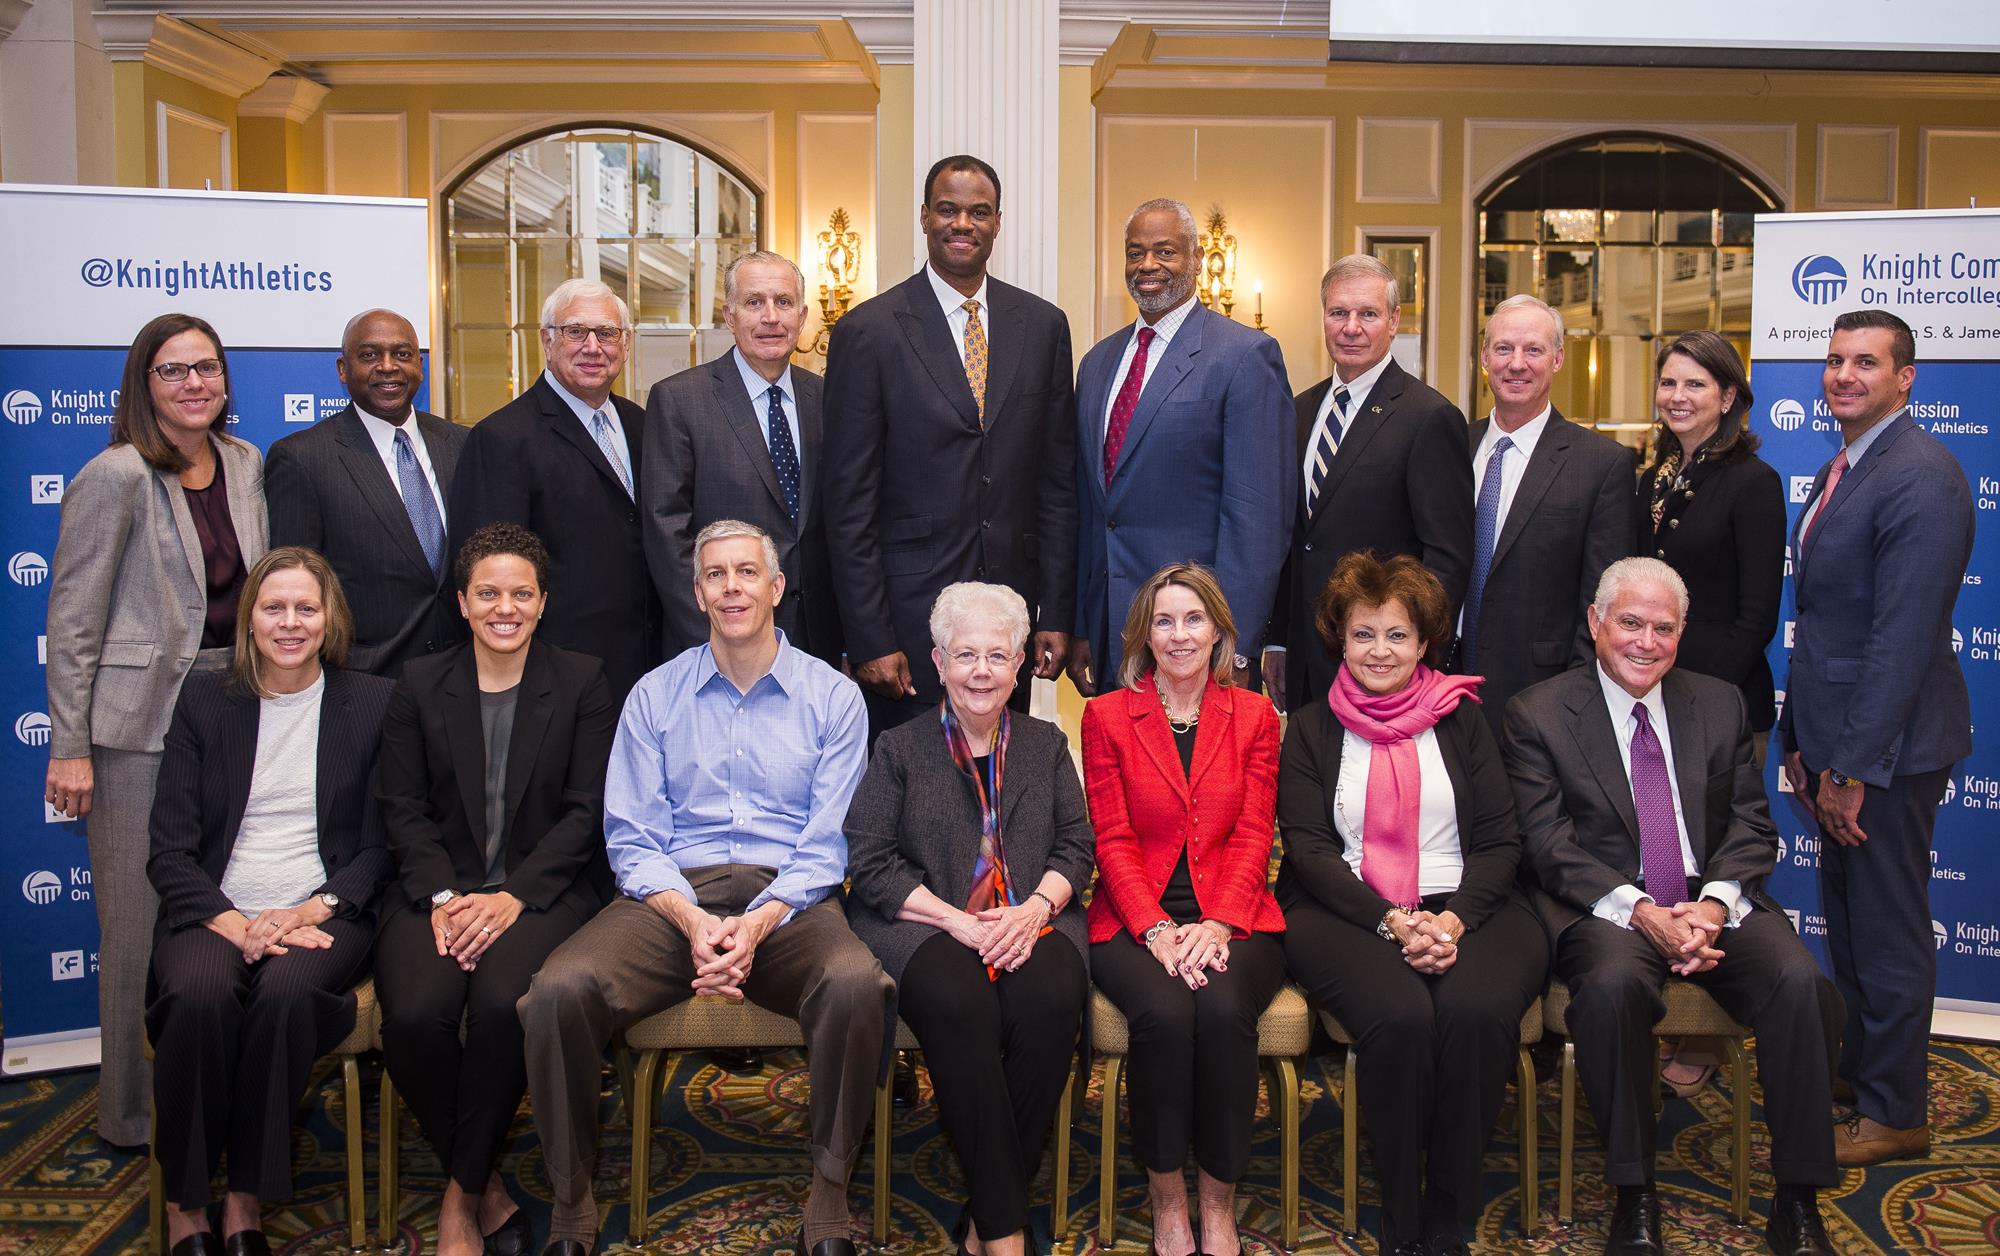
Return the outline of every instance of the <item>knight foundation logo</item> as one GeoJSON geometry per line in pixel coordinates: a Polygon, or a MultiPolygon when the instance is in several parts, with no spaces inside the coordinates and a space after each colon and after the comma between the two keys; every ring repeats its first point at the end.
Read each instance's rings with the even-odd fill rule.
{"type": "Polygon", "coordinates": [[[55,902],[62,892],[62,883],[55,873],[47,870],[37,870],[27,875],[21,886],[24,897],[31,903],[38,906],[45,906],[55,902]]]}
{"type": "Polygon", "coordinates": [[[0,400],[0,411],[12,422],[18,425],[29,425],[35,423],[43,414],[44,406],[40,396],[26,389],[16,389],[8,392],[0,400]]]}
{"type": "Polygon", "coordinates": [[[49,571],[48,562],[43,556],[31,551],[22,551],[12,556],[7,565],[8,576],[18,585],[25,587],[39,586],[46,581],[49,571]]]}
{"type": "Polygon", "coordinates": [[[1798,430],[1804,425],[1807,415],[1801,403],[1793,399],[1785,398],[1777,401],[1770,408],[1769,417],[1772,424],[1778,431],[1793,432],[1798,430]]]}
{"type": "Polygon", "coordinates": [[[1802,259],[1793,270],[1791,280],[1793,290],[1803,300],[1815,306],[1828,305],[1840,299],[1848,285],[1848,275],[1843,265],[1835,258],[1825,255],[1813,255],[1802,259]]]}

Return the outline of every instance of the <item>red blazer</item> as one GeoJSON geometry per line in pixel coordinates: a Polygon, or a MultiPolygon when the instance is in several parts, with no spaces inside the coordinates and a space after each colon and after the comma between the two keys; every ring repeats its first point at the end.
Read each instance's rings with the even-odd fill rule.
{"type": "Polygon", "coordinates": [[[1267,884],[1274,839],[1279,722],[1271,702],[1261,695],[1209,682],[1203,700],[1190,772],[1184,775],[1175,741],[1149,675],[1133,686],[1097,697],[1086,705],[1082,726],[1085,787],[1097,843],[1098,887],[1086,915],[1091,942],[1106,941],[1123,928],[1141,941],[1146,930],[1167,916],[1159,900],[1185,847],[1202,915],[1228,924],[1234,937],[1285,930],[1284,918],[1267,884]]]}

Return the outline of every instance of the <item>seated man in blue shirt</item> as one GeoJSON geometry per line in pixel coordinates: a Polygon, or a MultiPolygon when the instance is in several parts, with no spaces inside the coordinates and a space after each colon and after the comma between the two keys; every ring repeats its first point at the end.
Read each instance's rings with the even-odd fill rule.
{"type": "Polygon", "coordinates": [[[710,624],[710,639],[648,673],[625,702],[609,765],[605,793],[606,847],[621,895],[551,955],[519,1003],[534,1112],[555,1204],[545,1256],[587,1256],[596,1242],[596,1206],[591,1190],[602,1052],[614,1031],[697,994],[750,1000],[801,1021],[808,1044],[814,1173],[797,1248],[802,1256],[854,1256],[847,1230],[846,1184],[870,1120],[892,982],[848,926],[838,893],[848,860],[842,822],[865,765],[866,720],[861,693],[849,679],[789,644],[773,622],[785,586],[771,537],[751,524],[722,519],[702,529],[693,546],[695,595],[710,624]]]}

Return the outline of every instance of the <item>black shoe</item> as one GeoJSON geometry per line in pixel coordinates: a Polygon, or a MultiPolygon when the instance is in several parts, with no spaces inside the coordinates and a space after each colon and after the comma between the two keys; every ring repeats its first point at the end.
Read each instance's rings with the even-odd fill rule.
{"type": "Polygon", "coordinates": [[[1605,1250],[1608,1256],[1663,1256],[1664,1251],[1659,1200],[1655,1188],[1649,1185],[1641,1187],[1619,1187],[1617,1203],[1612,1220],[1605,1250]]]}
{"type": "Polygon", "coordinates": [[[1815,1198],[1785,1197],[1773,1199],[1764,1238],[1775,1256],[1831,1256],[1832,1248],[1815,1198]]]}
{"type": "Polygon", "coordinates": [[[907,1052],[898,1052],[893,1066],[892,1091],[892,1102],[896,1107],[910,1109],[920,1106],[920,1094],[915,1066],[907,1052]]]}
{"type": "Polygon", "coordinates": [[[797,1256],[858,1256],[858,1251],[851,1239],[845,1236],[835,1236],[823,1239],[813,1245],[809,1253],[805,1243],[802,1225],[795,1239],[794,1249],[797,1256]]]}
{"type": "Polygon", "coordinates": [[[227,1237],[223,1242],[223,1256],[272,1256],[271,1249],[263,1232],[253,1229],[240,1231],[227,1237]]]}
{"type": "Polygon", "coordinates": [[[967,1241],[972,1223],[969,1202],[962,1209],[955,1222],[950,1237],[955,1247],[956,1256],[970,1256],[967,1246],[967,1241]]]}
{"type": "Polygon", "coordinates": [[[596,1238],[587,1243],[572,1239],[554,1239],[547,1243],[543,1249],[541,1256],[589,1256],[596,1244],[596,1238]]]}
{"type": "Polygon", "coordinates": [[[172,1245],[170,1256],[225,1256],[221,1239],[214,1233],[205,1231],[191,1234],[172,1245]]]}
{"type": "Polygon", "coordinates": [[[733,1074],[753,1076],[762,1072],[764,1064],[764,1054],[762,1048],[750,1047],[738,1049],[713,1049],[708,1052],[709,1058],[718,1068],[733,1074]]]}
{"type": "Polygon", "coordinates": [[[1468,1243],[1456,1240],[1432,1239],[1428,1245],[1429,1256],[1470,1256],[1471,1249],[1468,1243]]]}
{"type": "Polygon", "coordinates": [[[484,1236],[483,1245],[485,1256],[529,1256],[532,1245],[532,1227],[525,1210],[518,1208],[491,1233],[484,1236]]]}

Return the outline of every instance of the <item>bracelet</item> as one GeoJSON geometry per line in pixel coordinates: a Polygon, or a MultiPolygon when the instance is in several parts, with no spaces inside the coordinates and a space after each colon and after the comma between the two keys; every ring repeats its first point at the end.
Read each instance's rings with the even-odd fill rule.
{"type": "Polygon", "coordinates": [[[1144,936],[1145,944],[1150,946],[1161,933],[1174,927],[1174,922],[1169,919],[1162,919],[1147,930],[1144,936]]]}
{"type": "Polygon", "coordinates": [[[1032,891],[1029,897],[1034,898],[1040,898],[1049,907],[1049,918],[1052,919],[1059,913],[1059,909],[1050,897],[1040,891],[1032,891]]]}
{"type": "Polygon", "coordinates": [[[1390,920],[1400,909],[1393,907],[1384,913],[1378,924],[1376,932],[1383,939],[1392,943],[1397,943],[1396,938],[1390,927],[1390,920]]]}

